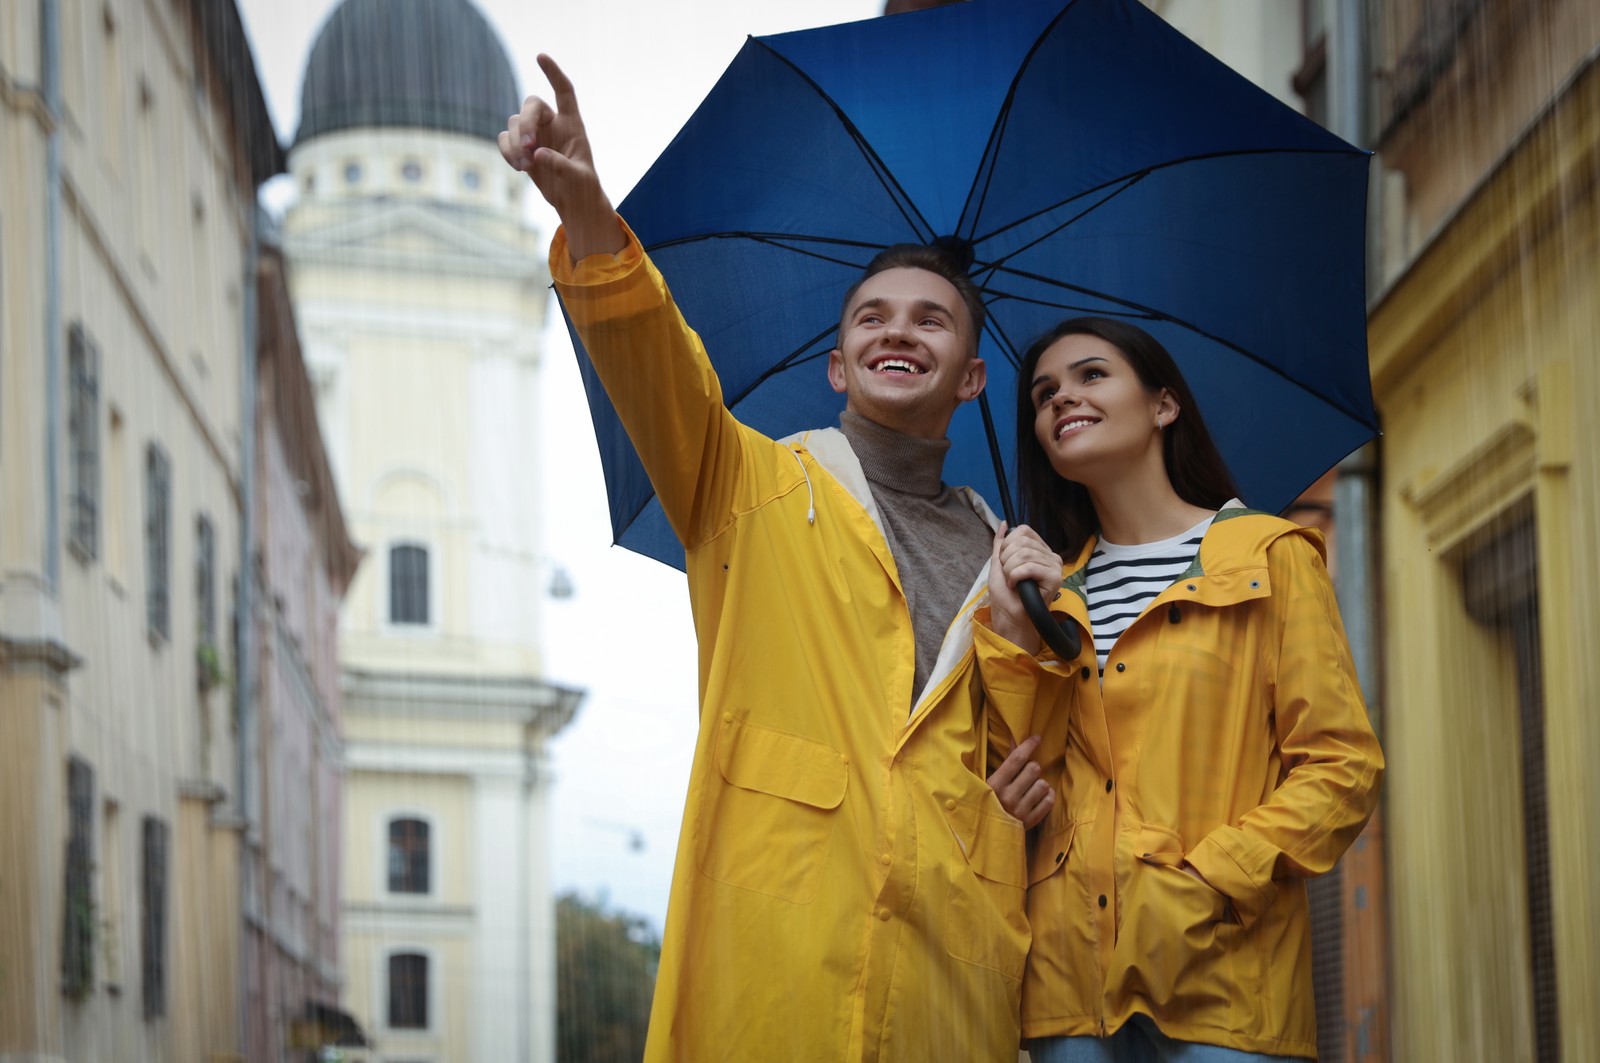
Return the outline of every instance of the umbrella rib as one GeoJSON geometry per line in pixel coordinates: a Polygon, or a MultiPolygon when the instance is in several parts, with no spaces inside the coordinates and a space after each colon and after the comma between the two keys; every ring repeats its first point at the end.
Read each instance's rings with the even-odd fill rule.
{"type": "Polygon", "coordinates": [[[811,347],[822,340],[838,327],[834,325],[828,327],[804,342],[760,374],[750,383],[730,399],[724,401],[729,411],[772,377],[814,358],[826,352],[810,351],[811,347]]]}
{"type": "Polygon", "coordinates": [[[863,264],[825,255],[796,246],[790,246],[785,242],[825,244],[878,251],[883,249],[884,245],[880,243],[801,234],[773,233],[750,231],[720,231],[665,240],[649,245],[645,251],[650,252],[716,239],[747,239],[755,242],[782,246],[786,250],[820,260],[857,269],[864,268],[863,264]]]}
{"type": "Polygon", "coordinates": [[[1136,185],[1146,177],[1147,173],[1133,176],[1120,186],[1112,191],[1103,198],[1091,204],[1075,215],[1031,241],[1013,250],[1008,254],[987,264],[990,270],[1001,270],[1009,260],[1052,237],[1136,185]]]}
{"type": "Polygon", "coordinates": [[[906,222],[914,232],[922,234],[923,242],[931,241],[935,235],[929,224],[882,160],[867,142],[864,136],[835,100],[807,73],[760,38],[750,38],[789,68],[816,92],[817,96],[832,110],[865,159],[906,222]]]}
{"type": "MultiPolygon", "coordinates": [[[[1076,4],[1078,0],[1070,0],[1037,36],[1027,54],[1020,63],[998,112],[971,188],[961,214],[961,220],[967,219],[970,210],[973,228],[984,209],[994,169],[998,163],[998,150],[1004,134],[1021,80],[1047,37],[1054,31],[1061,21],[1076,4]],[[976,194],[977,202],[974,210],[973,199],[976,194]]],[[[974,240],[969,241],[975,244],[980,241],[974,240]]]]}
{"type": "Polygon", "coordinates": [[[973,244],[980,244],[1061,207],[1115,185],[1124,184],[1124,189],[1159,171],[1193,162],[1236,157],[1275,155],[1365,155],[1370,154],[1358,149],[1346,150],[1300,148],[1260,148],[1202,153],[1166,161],[1111,178],[1091,188],[1081,191],[1010,222],[972,240],[973,244]]]}
{"type": "MultiPolygon", "coordinates": [[[[1376,425],[1367,421],[1361,414],[1342,401],[1324,394],[1292,376],[1279,367],[1234,342],[1183,319],[1142,304],[1093,289],[1060,281],[1008,267],[997,267],[1004,274],[1091,296],[1137,311],[1137,314],[1123,314],[1119,316],[1138,316],[1146,320],[1162,321],[1182,327],[1197,335],[1229,349],[1332,407],[1366,427],[1375,429],[1376,425]]],[[[1001,298],[1031,302],[1037,305],[1054,305],[1049,303],[1007,293],[996,293],[1001,298]]]]}

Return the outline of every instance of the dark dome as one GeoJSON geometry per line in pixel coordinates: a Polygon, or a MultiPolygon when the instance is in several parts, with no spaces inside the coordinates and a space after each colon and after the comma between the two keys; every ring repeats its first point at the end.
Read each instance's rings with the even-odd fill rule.
{"type": "Polygon", "coordinates": [[[344,0],[327,20],[313,45],[303,84],[297,144],[327,133],[374,127],[423,127],[494,140],[521,103],[510,63],[501,42],[482,14],[467,0],[344,0]]]}

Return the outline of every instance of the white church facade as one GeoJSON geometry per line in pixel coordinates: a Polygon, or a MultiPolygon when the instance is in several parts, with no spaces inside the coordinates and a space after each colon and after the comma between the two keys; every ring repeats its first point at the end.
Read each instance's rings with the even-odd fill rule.
{"type": "Polygon", "coordinates": [[[318,33],[303,81],[301,122],[288,162],[297,190],[283,233],[298,321],[330,456],[355,537],[369,558],[347,595],[340,631],[346,739],[343,906],[343,1004],[373,1039],[373,1057],[432,1063],[492,1059],[545,1063],[555,1056],[555,931],[548,862],[546,742],[572,719],[583,693],[545,682],[540,654],[539,603],[560,575],[541,552],[537,501],[539,360],[548,284],[540,237],[522,219],[526,181],[504,167],[493,138],[520,99],[504,48],[480,13],[464,0],[344,0],[318,33]]]}

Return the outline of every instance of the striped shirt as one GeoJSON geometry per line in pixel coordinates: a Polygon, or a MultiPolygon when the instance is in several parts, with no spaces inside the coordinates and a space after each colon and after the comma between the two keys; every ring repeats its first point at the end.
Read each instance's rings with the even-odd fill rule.
{"type": "Polygon", "coordinates": [[[1099,540],[1086,567],[1085,590],[1100,672],[1104,672],[1110,652],[1119,637],[1158,595],[1174,582],[1193,563],[1204,535],[1214,520],[1213,514],[1181,534],[1156,542],[1126,546],[1099,540]]]}

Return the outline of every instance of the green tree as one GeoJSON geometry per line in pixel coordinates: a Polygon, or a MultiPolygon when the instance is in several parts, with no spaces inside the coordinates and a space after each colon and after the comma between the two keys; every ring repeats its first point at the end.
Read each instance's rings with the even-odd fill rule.
{"type": "Polygon", "coordinates": [[[642,1057],[660,950],[660,937],[642,917],[606,910],[604,903],[591,903],[574,894],[564,894],[557,900],[557,1059],[563,1063],[636,1063],[642,1057]]]}

